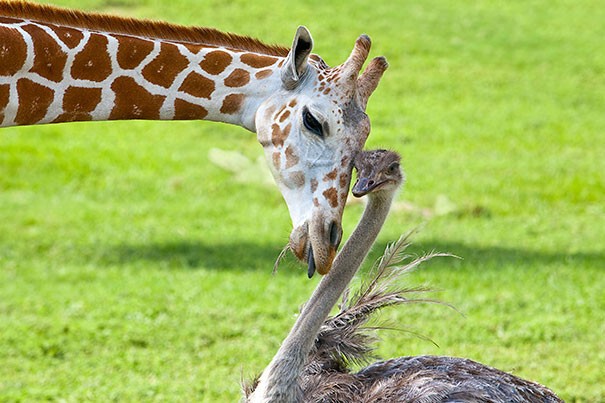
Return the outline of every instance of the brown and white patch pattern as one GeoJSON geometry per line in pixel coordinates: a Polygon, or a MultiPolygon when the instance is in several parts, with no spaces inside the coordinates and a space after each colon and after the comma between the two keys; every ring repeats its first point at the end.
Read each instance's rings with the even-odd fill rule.
{"type": "MultiPolygon", "coordinates": [[[[360,77],[361,68],[369,53],[370,39],[361,35],[346,62],[334,68],[328,67],[319,56],[311,55],[313,43],[309,32],[303,26],[297,29],[291,49],[267,45],[252,38],[222,33],[212,29],[179,27],[170,24],[85,13],[23,2],[0,2],[0,126],[76,121],[122,119],[204,119],[237,124],[256,133],[289,208],[293,223],[312,245],[318,272],[326,273],[334,256],[347,190],[351,172],[351,160],[362,147],[369,132],[369,123],[365,111],[366,102],[386,67],[385,59],[374,58],[360,77]],[[304,116],[310,110],[319,117],[321,128],[312,130],[304,116]]],[[[297,248],[305,252],[311,248],[297,248]]]]}
{"type": "Polygon", "coordinates": [[[0,106],[1,125],[5,126],[57,122],[116,119],[206,119],[238,123],[248,95],[255,92],[257,83],[272,76],[280,58],[241,51],[125,35],[59,26],[54,24],[17,19],[3,18],[0,22],[0,86],[3,90],[0,106]]]}

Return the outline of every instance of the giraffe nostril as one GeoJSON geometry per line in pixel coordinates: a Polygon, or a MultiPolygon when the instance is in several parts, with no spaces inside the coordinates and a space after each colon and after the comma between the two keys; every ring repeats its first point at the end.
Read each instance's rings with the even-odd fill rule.
{"type": "Polygon", "coordinates": [[[333,221],[330,226],[329,233],[329,239],[330,245],[336,248],[339,246],[342,236],[342,230],[339,224],[335,221],[333,221]]]}

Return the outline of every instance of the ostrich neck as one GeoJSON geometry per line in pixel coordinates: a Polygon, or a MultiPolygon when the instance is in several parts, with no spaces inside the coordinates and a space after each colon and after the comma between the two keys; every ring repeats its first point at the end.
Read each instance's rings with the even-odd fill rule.
{"type": "Polygon", "coordinates": [[[249,401],[256,402],[291,402],[300,401],[300,389],[297,381],[319,329],[361,265],[377,237],[387,217],[394,194],[394,192],[381,192],[379,193],[370,193],[368,203],[357,226],[335,259],[332,269],[321,281],[305,306],[289,334],[273,359],[260,378],[257,388],[249,401]]]}
{"type": "Polygon", "coordinates": [[[365,259],[376,239],[388,215],[393,197],[393,193],[380,192],[382,193],[370,193],[368,203],[358,224],[338,255],[335,260],[331,272],[322,279],[302,311],[290,334],[297,334],[300,339],[304,339],[307,346],[305,356],[310,349],[319,329],[365,259]]]}

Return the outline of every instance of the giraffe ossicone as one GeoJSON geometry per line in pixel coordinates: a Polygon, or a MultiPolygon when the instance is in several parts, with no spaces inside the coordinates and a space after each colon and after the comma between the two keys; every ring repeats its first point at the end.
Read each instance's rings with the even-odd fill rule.
{"type": "Polygon", "coordinates": [[[370,129],[369,120],[365,112],[367,101],[387,67],[385,58],[374,58],[359,76],[370,49],[370,39],[360,35],[349,58],[341,65],[331,68],[317,55],[312,54],[313,40],[305,27],[298,27],[291,49],[267,45],[255,39],[221,32],[213,29],[185,27],[164,23],[87,13],[31,3],[0,1],[0,122],[2,126],[27,125],[77,121],[129,119],[167,120],[213,120],[239,125],[256,133],[274,177],[288,206],[294,228],[290,237],[290,247],[299,259],[312,261],[320,274],[328,273],[341,237],[341,220],[350,182],[353,158],[363,148],[370,129]]]}

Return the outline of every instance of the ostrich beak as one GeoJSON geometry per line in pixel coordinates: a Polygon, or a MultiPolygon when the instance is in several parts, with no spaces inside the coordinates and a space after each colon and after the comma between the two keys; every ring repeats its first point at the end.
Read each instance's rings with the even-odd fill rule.
{"type": "Polygon", "coordinates": [[[356,197],[361,197],[369,193],[377,187],[380,183],[373,180],[369,180],[363,177],[358,179],[358,180],[355,184],[352,189],[352,194],[356,197]]]}

